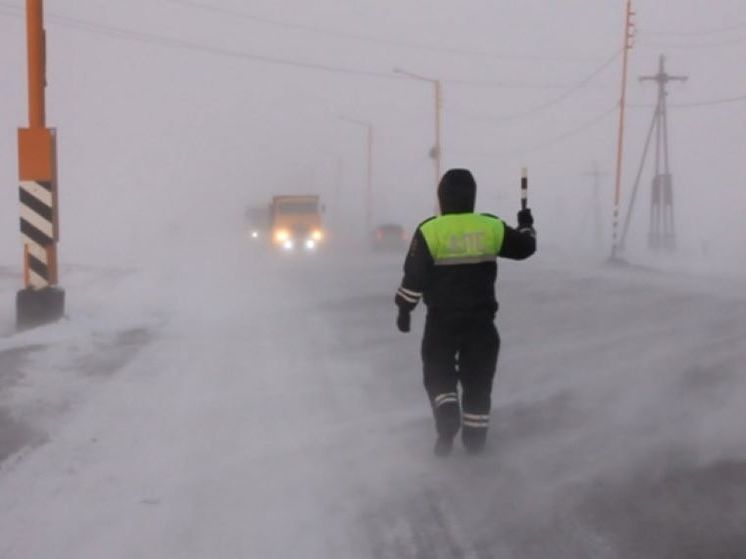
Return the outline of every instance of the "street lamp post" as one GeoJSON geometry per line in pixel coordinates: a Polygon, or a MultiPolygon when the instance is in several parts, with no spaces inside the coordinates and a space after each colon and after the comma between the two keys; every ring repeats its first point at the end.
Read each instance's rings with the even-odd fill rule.
{"type": "Polygon", "coordinates": [[[373,147],[373,124],[363,121],[340,116],[341,120],[362,126],[366,128],[366,157],[367,161],[366,180],[365,212],[366,228],[366,232],[370,233],[372,225],[372,169],[373,147]]]}
{"type": "Polygon", "coordinates": [[[434,116],[435,124],[434,128],[435,132],[435,140],[434,145],[430,152],[430,155],[434,162],[435,181],[437,186],[440,180],[441,174],[442,140],[441,141],[442,112],[442,85],[440,80],[426,77],[406,71],[400,68],[394,68],[394,73],[404,75],[421,81],[425,81],[433,84],[434,90],[434,102],[435,114],[434,116]]]}

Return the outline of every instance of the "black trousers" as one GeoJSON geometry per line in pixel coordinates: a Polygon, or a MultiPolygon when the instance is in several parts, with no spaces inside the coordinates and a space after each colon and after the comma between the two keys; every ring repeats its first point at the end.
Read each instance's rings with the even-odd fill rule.
{"type": "Polygon", "coordinates": [[[489,421],[492,388],[500,345],[500,338],[494,323],[494,316],[491,312],[473,315],[457,316],[427,316],[421,351],[423,363],[424,385],[432,405],[438,436],[453,438],[462,424],[464,445],[484,445],[489,421]],[[461,389],[461,399],[458,389],[460,383],[461,389]]]}

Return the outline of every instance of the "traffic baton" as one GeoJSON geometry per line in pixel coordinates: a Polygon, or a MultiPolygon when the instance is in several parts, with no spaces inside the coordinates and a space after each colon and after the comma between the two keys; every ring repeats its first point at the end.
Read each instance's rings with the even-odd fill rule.
{"type": "Polygon", "coordinates": [[[524,211],[527,207],[528,184],[527,171],[527,167],[522,167],[521,186],[521,207],[524,211]]]}

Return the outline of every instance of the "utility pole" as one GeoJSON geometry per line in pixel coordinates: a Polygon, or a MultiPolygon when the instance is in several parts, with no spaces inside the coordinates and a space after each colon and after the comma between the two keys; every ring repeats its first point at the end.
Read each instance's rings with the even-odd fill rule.
{"type": "Polygon", "coordinates": [[[20,227],[23,243],[23,257],[24,289],[18,292],[16,297],[17,325],[20,329],[32,327],[59,319],[64,313],[64,291],[58,287],[58,270],[57,243],[59,239],[56,142],[56,129],[46,128],[45,117],[46,59],[46,43],[43,22],[43,0],[26,0],[27,32],[29,126],[18,130],[19,160],[19,195],[21,204],[20,227]]]}
{"type": "Polygon", "coordinates": [[[335,163],[334,193],[334,203],[336,207],[340,207],[340,200],[342,187],[343,177],[343,160],[341,156],[338,156],[335,163]]]}
{"type": "Polygon", "coordinates": [[[593,178],[593,186],[591,208],[592,215],[594,240],[598,249],[598,246],[602,241],[603,235],[601,217],[601,210],[600,189],[601,179],[608,174],[599,171],[598,164],[594,159],[591,171],[584,175],[593,178]]]}
{"type": "Polygon", "coordinates": [[[366,232],[369,233],[372,229],[372,206],[373,202],[372,197],[372,170],[373,148],[373,126],[368,122],[367,127],[366,141],[367,139],[367,162],[366,185],[366,232]]]}
{"type": "Polygon", "coordinates": [[[441,163],[442,159],[442,86],[441,80],[426,77],[403,70],[399,68],[394,68],[394,72],[400,74],[405,75],[414,79],[431,83],[434,89],[434,131],[435,133],[434,144],[429,152],[429,156],[433,159],[434,164],[435,180],[436,188],[440,181],[442,169],[441,163]]]}
{"type": "Polygon", "coordinates": [[[634,23],[632,19],[635,14],[632,10],[632,4],[631,0],[627,0],[625,12],[625,21],[623,39],[623,58],[620,101],[619,106],[619,119],[617,149],[615,180],[614,208],[612,230],[612,247],[610,259],[612,262],[618,260],[618,251],[619,249],[618,240],[619,205],[621,196],[621,185],[623,154],[624,123],[626,100],[626,92],[628,61],[628,55],[633,45],[634,31],[634,23]]]}
{"type": "Polygon", "coordinates": [[[655,172],[652,187],[650,223],[648,242],[650,247],[656,250],[660,248],[670,251],[674,250],[675,246],[672,176],[670,172],[670,160],[669,153],[667,108],[666,103],[667,95],[666,86],[668,82],[673,81],[685,82],[689,77],[683,76],[671,76],[665,72],[665,57],[660,54],[659,63],[659,70],[656,75],[640,77],[640,81],[656,81],[658,86],[657,112],[658,116],[657,121],[655,172]]]}
{"type": "Polygon", "coordinates": [[[365,212],[366,233],[370,233],[372,229],[372,198],[373,146],[373,125],[368,122],[358,120],[340,116],[339,119],[362,126],[366,128],[366,159],[367,163],[366,176],[365,212]]]}
{"type": "Polygon", "coordinates": [[[660,54],[658,74],[640,77],[640,81],[655,81],[658,86],[657,101],[645,143],[641,160],[635,181],[622,235],[621,244],[624,244],[629,226],[636,196],[653,134],[655,133],[655,151],[654,174],[652,182],[650,218],[648,240],[648,246],[655,250],[664,249],[672,252],[676,246],[673,204],[673,188],[669,152],[667,106],[667,84],[672,81],[685,82],[688,76],[672,76],[665,71],[665,57],[660,54]]]}
{"type": "Polygon", "coordinates": [[[442,153],[442,87],[440,80],[434,80],[435,122],[435,143],[431,155],[434,161],[435,169],[436,185],[438,184],[442,175],[442,167],[441,163],[442,153]]]}

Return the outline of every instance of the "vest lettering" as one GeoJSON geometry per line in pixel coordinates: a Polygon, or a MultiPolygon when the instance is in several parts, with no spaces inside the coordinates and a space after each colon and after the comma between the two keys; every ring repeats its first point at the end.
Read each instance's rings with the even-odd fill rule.
{"type": "Polygon", "coordinates": [[[421,228],[424,237],[433,257],[436,262],[447,262],[459,263],[462,259],[464,263],[484,261],[484,258],[495,257],[499,254],[504,234],[504,224],[498,219],[478,214],[458,214],[441,216],[423,224],[421,228]]]}

